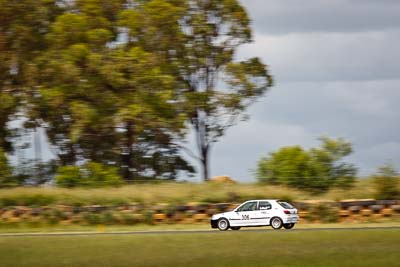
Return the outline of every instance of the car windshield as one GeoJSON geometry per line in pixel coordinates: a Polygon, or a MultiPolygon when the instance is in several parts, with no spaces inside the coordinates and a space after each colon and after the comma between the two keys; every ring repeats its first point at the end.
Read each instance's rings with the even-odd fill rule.
{"type": "Polygon", "coordinates": [[[287,202],[282,201],[278,201],[278,205],[279,203],[283,208],[288,209],[293,209],[296,208],[287,202]]]}

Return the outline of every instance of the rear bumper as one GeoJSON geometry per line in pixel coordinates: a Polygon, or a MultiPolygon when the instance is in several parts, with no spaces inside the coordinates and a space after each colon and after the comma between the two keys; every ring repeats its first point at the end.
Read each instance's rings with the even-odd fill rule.
{"type": "Polygon", "coordinates": [[[287,224],[288,223],[297,223],[299,220],[299,216],[297,215],[295,216],[288,216],[284,218],[281,219],[283,219],[283,223],[287,224]]]}
{"type": "Polygon", "coordinates": [[[218,225],[218,220],[210,220],[211,229],[212,228],[218,228],[217,223],[218,225]]]}

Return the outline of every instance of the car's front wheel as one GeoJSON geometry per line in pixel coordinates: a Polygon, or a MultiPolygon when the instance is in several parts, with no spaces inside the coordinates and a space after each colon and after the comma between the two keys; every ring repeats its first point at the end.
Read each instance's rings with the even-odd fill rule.
{"type": "Polygon", "coordinates": [[[234,231],[240,230],[241,227],[231,227],[232,230],[236,230],[234,231]]]}
{"type": "Polygon", "coordinates": [[[291,223],[287,224],[283,224],[283,227],[286,229],[292,229],[293,228],[295,224],[294,223],[291,223]]]}
{"type": "Polygon", "coordinates": [[[281,228],[282,228],[283,224],[282,219],[281,219],[278,217],[273,217],[271,220],[271,225],[273,229],[277,230],[281,228]]]}
{"type": "Polygon", "coordinates": [[[218,228],[220,231],[224,231],[228,230],[229,226],[229,221],[226,219],[224,218],[222,218],[218,220],[218,228]]]}

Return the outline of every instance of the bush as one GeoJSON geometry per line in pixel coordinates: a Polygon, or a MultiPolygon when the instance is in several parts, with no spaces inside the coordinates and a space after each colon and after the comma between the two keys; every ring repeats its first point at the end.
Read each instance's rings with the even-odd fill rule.
{"type": "Polygon", "coordinates": [[[77,166],[63,166],[59,168],[58,167],[57,173],[55,179],[57,185],[61,187],[66,187],[68,188],[75,187],[82,184],[81,183],[83,178],[79,167],[77,166]]]}
{"type": "Polygon", "coordinates": [[[374,176],[374,180],[376,193],[376,199],[396,199],[400,198],[399,181],[399,177],[397,177],[397,173],[395,169],[391,164],[386,164],[388,165],[383,166],[378,169],[378,173],[374,176]]]}
{"type": "Polygon", "coordinates": [[[53,225],[59,223],[60,220],[62,219],[60,213],[55,211],[47,211],[43,212],[42,216],[47,223],[53,225]]]}
{"type": "Polygon", "coordinates": [[[101,220],[103,224],[110,225],[114,224],[116,221],[116,219],[112,212],[108,211],[102,214],[102,220],[101,220]]]}
{"type": "Polygon", "coordinates": [[[12,170],[8,163],[7,157],[6,156],[3,150],[0,147],[0,187],[9,187],[18,185],[18,182],[14,178],[12,174],[12,170]]]}
{"type": "Polygon", "coordinates": [[[309,212],[308,219],[312,221],[316,221],[319,220],[320,222],[327,223],[333,223],[338,221],[339,219],[338,207],[335,204],[331,203],[318,203],[320,204],[313,205],[310,207],[309,212]]]}
{"type": "Polygon", "coordinates": [[[306,150],[299,146],[291,146],[282,148],[261,159],[258,163],[256,175],[259,182],[271,184],[284,185],[310,191],[313,193],[322,193],[335,186],[346,189],[350,188],[354,183],[357,170],[354,165],[344,162],[344,158],[352,153],[352,144],[342,139],[332,139],[325,137],[321,138],[322,143],[321,147],[306,150]]]}
{"type": "Polygon", "coordinates": [[[122,183],[122,179],[121,178],[118,174],[118,169],[115,167],[106,166],[102,164],[93,162],[90,162],[86,164],[86,169],[88,172],[87,181],[89,186],[116,186],[121,184],[122,183]]]}
{"type": "Polygon", "coordinates": [[[100,163],[89,162],[82,166],[64,166],[59,168],[56,175],[55,179],[58,186],[68,188],[82,186],[94,187],[111,186],[116,186],[121,184],[123,179],[118,175],[118,171],[116,167],[106,166],[100,163]]]}
{"type": "Polygon", "coordinates": [[[98,214],[87,212],[85,212],[82,217],[84,221],[90,225],[94,225],[101,224],[102,222],[102,218],[98,214]]]}

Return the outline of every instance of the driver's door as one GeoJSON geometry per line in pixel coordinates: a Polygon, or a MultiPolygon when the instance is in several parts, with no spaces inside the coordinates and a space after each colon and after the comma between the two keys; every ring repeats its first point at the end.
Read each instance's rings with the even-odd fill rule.
{"type": "Polygon", "coordinates": [[[238,221],[240,226],[255,225],[257,222],[257,201],[251,201],[244,204],[237,209],[236,212],[238,216],[238,221]]]}

